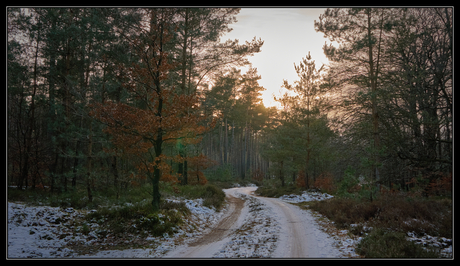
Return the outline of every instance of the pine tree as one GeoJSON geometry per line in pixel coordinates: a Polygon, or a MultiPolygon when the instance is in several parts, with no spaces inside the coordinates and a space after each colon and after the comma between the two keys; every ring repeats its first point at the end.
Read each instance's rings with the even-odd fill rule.
{"type": "Polygon", "coordinates": [[[345,9],[337,8],[332,9],[327,9],[325,13],[320,15],[319,22],[315,21],[315,27],[316,31],[323,32],[325,37],[331,40],[339,43],[339,47],[325,44],[323,48],[324,52],[330,61],[337,62],[346,63],[348,71],[342,71],[342,81],[359,86],[359,90],[370,99],[370,105],[372,126],[373,172],[374,180],[379,181],[381,177],[379,173],[381,144],[379,123],[380,119],[378,104],[379,87],[378,82],[380,76],[382,49],[382,42],[384,35],[385,28],[384,26],[390,14],[389,9],[357,8],[345,9]]]}

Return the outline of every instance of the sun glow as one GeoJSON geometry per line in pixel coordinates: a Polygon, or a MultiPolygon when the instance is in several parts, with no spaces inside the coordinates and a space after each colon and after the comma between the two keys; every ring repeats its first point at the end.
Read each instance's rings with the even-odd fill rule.
{"type": "Polygon", "coordinates": [[[284,93],[282,86],[284,78],[291,84],[298,79],[293,63],[297,63],[310,51],[313,59],[318,67],[322,64],[329,63],[323,52],[322,48],[326,40],[321,33],[315,31],[314,26],[314,20],[318,20],[320,14],[324,13],[325,8],[242,8],[240,12],[237,16],[238,22],[231,25],[233,30],[225,35],[222,39],[238,39],[241,41],[253,39],[255,37],[260,38],[265,41],[261,51],[248,59],[257,70],[261,78],[258,83],[267,90],[262,92],[262,97],[264,106],[281,108],[281,103],[274,101],[274,96],[279,97],[284,93]]]}
{"type": "Polygon", "coordinates": [[[275,95],[270,91],[267,90],[262,93],[262,100],[265,107],[275,107],[278,109],[282,108],[281,107],[281,104],[274,99],[275,95]]]}

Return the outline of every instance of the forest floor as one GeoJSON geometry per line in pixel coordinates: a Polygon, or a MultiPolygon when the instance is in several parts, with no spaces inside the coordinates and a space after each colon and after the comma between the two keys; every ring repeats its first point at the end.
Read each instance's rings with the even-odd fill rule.
{"type": "MultiPolygon", "coordinates": [[[[348,230],[339,230],[327,218],[312,210],[306,210],[294,205],[307,201],[325,200],[333,196],[316,192],[305,192],[301,195],[286,195],[279,198],[258,197],[253,194],[257,187],[226,188],[227,203],[221,211],[203,206],[203,199],[168,199],[172,202],[183,201],[191,212],[173,233],[160,236],[153,236],[147,232],[143,234],[127,232],[121,237],[113,237],[96,221],[87,221],[86,216],[95,210],[79,210],[72,208],[66,208],[43,206],[33,206],[18,202],[8,202],[8,258],[179,258],[183,257],[216,258],[278,258],[285,257],[316,258],[360,258],[355,249],[363,237],[354,235],[348,230]]],[[[444,257],[452,257],[452,241],[429,236],[417,237],[409,233],[408,238],[414,241],[431,245],[439,245],[443,247],[444,257]]]]}

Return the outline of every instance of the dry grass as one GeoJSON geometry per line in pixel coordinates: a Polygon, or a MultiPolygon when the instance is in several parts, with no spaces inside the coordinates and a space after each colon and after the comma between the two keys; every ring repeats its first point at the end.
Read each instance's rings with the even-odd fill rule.
{"type": "Polygon", "coordinates": [[[403,194],[390,194],[380,196],[380,197],[372,202],[368,201],[349,198],[334,198],[326,201],[310,203],[310,207],[334,221],[337,227],[342,228],[348,228],[350,224],[366,223],[369,226],[383,228],[389,228],[396,231],[404,232],[413,231],[419,234],[425,233],[434,236],[440,236],[452,238],[452,199],[443,199],[439,200],[422,198],[412,198],[408,197],[403,194]]]}

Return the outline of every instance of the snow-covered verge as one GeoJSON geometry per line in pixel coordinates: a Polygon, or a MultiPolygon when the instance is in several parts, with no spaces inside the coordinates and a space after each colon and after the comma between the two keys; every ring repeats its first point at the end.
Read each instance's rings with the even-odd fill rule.
{"type": "Polygon", "coordinates": [[[417,244],[421,245],[425,248],[435,248],[440,249],[440,253],[441,257],[449,258],[453,258],[452,240],[444,237],[438,237],[432,236],[425,234],[423,236],[419,236],[414,232],[407,232],[408,237],[406,238],[407,240],[415,242],[415,244],[417,244]]]}
{"type": "Polygon", "coordinates": [[[77,233],[71,236],[69,233],[73,228],[73,221],[83,218],[85,214],[70,208],[65,209],[59,208],[42,206],[34,207],[19,203],[14,203],[8,202],[8,258],[42,258],[67,257],[71,256],[72,251],[65,247],[66,243],[72,240],[76,241],[81,240],[91,242],[88,238],[92,236],[81,233],[77,233]]]}
{"type": "Polygon", "coordinates": [[[352,258],[357,258],[362,257],[356,253],[356,249],[358,244],[363,238],[350,234],[348,230],[338,230],[335,226],[333,221],[331,221],[326,217],[314,211],[308,210],[316,217],[316,221],[322,230],[332,237],[335,241],[335,245],[339,250],[342,253],[343,257],[352,258]]]}
{"type": "Polygon", "coordinates": [[[105,250],[92,254],[87,254],[79,257],[104,258],[160,258],[180,244],[184,242],[187,242],[206,233],[206,230],[218,222],[225,211],[225,206],[219,213],[213,208],[203,207],[203,199],[196,199],[192,200],[186,199],[173,198],[165,200],[176,202],[183,201],[191,212],[191,215],[186,218],[180,228],[177,228],[175,234],[171,235],[166,234],[161,237],[157,237],[149,236],[145,239],[152,243],[143,248],[131,248],[120,250],[105,250]]]}
{"type": "MultiPolygon", "coordinates": [[[[173,248],[177,244],[187,239],[199,236],[210,226],[218,222],[224,211],[218,212],[214,209],[203,206],[203,199],[184,200],[191,213],[184,222],[181,227],[176,229],[174,235],[165,234],[161,237],[154,237],[147,234],[143,236],[128,234],[122,239],[115,239],[104,233],[96,221],[87,222],[84,217],[88,211],[46,206],[31,206],[21,203],[8,202],[8,258],[64,258],[87,257],[122,257],[129,258],[140,257],[144,258],[151,257],[160,257],[173,248]],[[119,250],[119,245],[131,246],[135,242],[144,248],[119,250]]],[[[171,201],[178,201],[178,199],[171,199],[171,201]]]]}
{"type": "MultiPolygon", "coordinates": [[[[86,221],[85,216],[88,211],[66,208],[39,206],[31,206],[21,203],[8,202],[8,258],[158,258],[162,257],[177,246],[194,240],[207,233],[209,229],[219,222],[225,213],[225,208],[219,212],[212,208],[203,207],[203,199],[190,200],[175,198],[168,201],[183,201],[191,212],[182,225],[176,229],[174,234],[155,237],[147,234],[142,236],[138,235],[127,234],[121,239],[115,239],[108,234],[101,234],[102,229],[96,221],[86,221]],[[141,248],[132,248],[134,243],[141,248]]],[[[259,198],[238,193],[233,195],[246,200],[245,205],[247,209],[241,226],[225,240],[223,246],[211,256],[217,258],[244,258],[249,257],[268,258],[273,256],[281,241],[282,224],[278,222],[277,216],[272,208],[259,198]]],[[[334,241],[336,247],[340,253],[337,257],[360,257],[355,252],[356,246],[362,238],[352,234],[347,230],[337,230],[332,222],[325,217],[313,211],[307,211],[317,217],[311,226],[316,226],[326,232],[334,241]]],[[[408,233],[408,239],[425,246],[437,246],[442,248],[442,257],[452,257],[452,240],[427,236],[417,236],[413,233],[408,233]]],[[[297,202],[326,199],[332,196],[314,192],[304,192],[301,196],[295,195],[283,196],[279,198],[287,202],[297,202]]],[[[363,234],[372,229],[360,226],[364,230],[363,234]]]]}
{"type": "MultiPolygon", "coordinates": [[[[324,216],[314,211],[311,212],[317,217],[317,221],[324,232],[326,232],[336,240],[336,247],[343,253],[345,257],[361,257],[355,252],[359,242],[364,238],[361,236],[357,236],[345,229],[339,230],[334,226],[334,222],[329,220],[324,216]]],[[[440,250],[440,256],[444,258],[452,258],[453,254],[452,245],[452,239],[432,236],[425,234],[420,236],[413,232],[407,232],[407,239],[421,245],[426,248],[434,248],[440,250]]],[[[279,199],[291,203],[298,203],[312,201],[320,201],[335,197],[334,196],[324,193],[308,191],[304,191],[301,196],[293,194],[280,196],[279,199]]],[[[361,224],[351,224],[352,231],[357,231],[352,228],[362,228],[360,235],[367,235],[374,228],[361,224]]]]}
{"type": "Polygon", "coordinates": [[[305,191],[301,195],[297,195],[293,194],[280,196],[279,199],[291,203],[296,203],[312,201],[320,201],[325,200],[331,198],[333,198],[333,196],[326,193],[317,192],[305,191]]]}

